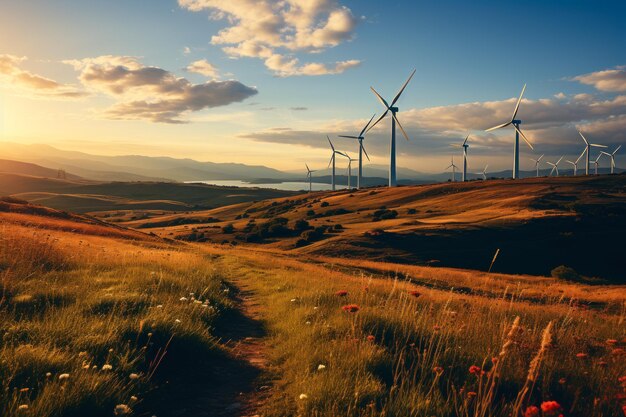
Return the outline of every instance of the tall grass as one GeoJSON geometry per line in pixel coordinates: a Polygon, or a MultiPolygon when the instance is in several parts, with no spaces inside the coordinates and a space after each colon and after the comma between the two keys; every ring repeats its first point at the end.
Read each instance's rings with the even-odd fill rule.
{"type": "Polygon", "coordinates": [[[565,416],[620,416],[625,392],[618,379],[626,373],[623,303],[619,314],[590,310],[562,302],[562,297],[549,294],[531,304],[510,289],[502,297],[488,298],[415,286],[402,280],[381,280],[338,272],[326,265],[319,266],[263,255],[232,252],[224,270],[249,279],[267,307],[267,323],[272,332],[273,360],[283,373],[273,397],[265,406],[264,416],[460,416],[471,417],[520,416],[547,401],[558,401],[565,416]],[[359,306],[358,312],[345,312],[342,307],[351,304],[359,306]]]}

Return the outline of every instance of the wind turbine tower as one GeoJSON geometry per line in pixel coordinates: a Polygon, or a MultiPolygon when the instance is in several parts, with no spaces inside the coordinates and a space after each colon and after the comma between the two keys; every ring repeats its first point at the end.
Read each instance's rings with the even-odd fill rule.
{"type": "Polygon", "coordinates": [[[409,140],[408,136],[398,119],[396,115],[399,110],[395,105],[406,87],[415,73],[416,70],[413,71],[407,80],[389,105],[380,94],[372,87],[370,87],[372,91],[383,105],[385,109],[384,113],[369,127],[367,131],[371,130],[377,124],[390,112],[392,116],[391,127],[390,154],[389,177],[389,187],[393,187],[397,186],[396,171],[396,123],[407,141],[409,140]]]}
{"type": "Polygon", "coordinates": [[[359,134],[358,136],[353,136],[339,135],[339,137],[354,139],[357,139],[359,142],[359,155],[358,162],[359,160],[357,183],[357,189],[360,189],[362,185],[362,172],[363,152],[369,161],[370,159],[363,145],[364,135],[366,133],[367,129],[375,116],[375,113],[359,134]]]}
{"type": "Polygon", "coordinates": [[[512,175],[513,179],[519,178],[519,137],[521,136],[530,148],[534,150],[532,145],[521,130],[520,128],[521,120],[516,119],[516,118],[520,105],[526,86],[524,85],[514,110],[513,115],[510,121],[494,127],[485,130],[488,131],[486,132],[495,130],[506,127],[512,125],[516,133],[514,147],[514,157],[512,175]]]}
{"type": "Polygon", "coordinates": [[[544,156],[543,153],[539,158],[535,159],[531,158],[530,159],[535,162],[536,172],[536,177],[539,177],[539,164],[541,160],[544,156]]]}
{"type": "Polygon", "coordinates": [[[451,165],[445,168],[447,169],[452,168],[452,182],[455,182],[455,175],[457,166],[454,164],[453,157],[451,159],[451,165]]]}
{"type": "Polygon", "coordinates": [[[312,170],[307,166],[309,165],[305,163],[305,164],[307,171],[307,178],[309,181],[309,192],[312,192],[312,173],[317,171],[313,170],[312,170]]]}
{"type": "Polygon", "coordinates": [[[585,174],[585,175],[589,175],[590,167],[590,155],[591,147],[606,148],[608,147],[603,145],[597,144],[589,143],[582,133],[582,132],[578,131],[578,132],[585,143],[586,146],[582,154],[586,153],[585,174]]]}
{"type": "Polygon", "coordinates": [[[328,165],[330,167],[332,163],[332,173],[331,177],[332,189],[334,192],[336,189],[335,173],[336,171],[336,155],[338,154],[347,157],[347,155],[342,152],[336,150],[329,137],[327,135],[327,138],[332,150],[332,153],[331,158],[328,165]]]}

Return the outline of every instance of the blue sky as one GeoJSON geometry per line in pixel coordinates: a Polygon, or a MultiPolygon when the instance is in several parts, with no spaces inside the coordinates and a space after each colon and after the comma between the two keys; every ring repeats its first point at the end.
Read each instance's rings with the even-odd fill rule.
{"type": "MultiPolygon", "coordinates": [[[[418,71],[400,101],[400,116],[411,136],[411,144],[400,144],[399,165],[435,172],[450,155],[449,144],[467,131],[476,134],[474,153],[478,162],[504,168],[509,165],[510,132],[483,134],[483,128],[503,122],[524,82],[528,85],[520,113],[539,152],[554,156],[579,154],[579,141],[574,134],[577,126],[612,147],[624,141],[626,80],[622,66],[626,64],[626,4],[622,1],[487,1],[397,2],[312,0],[321,5],[321,12],[313,17],[311,28],[322,27],[334,11],[351,21],[341,20],[338,30],[320,34],[320,47],[304,35],[298,45],[286,48],[258,39],[249,16],[245,17],[246,0],[228,2],[213,0],[99,0],[16,1],[0,0],[0,56],[12,56],[10,71],[0,72],[0,140],[51,144],[65,148],[112,154],[138,153],[192,157],[207,160],[266,164],[285,169],[297,168],[306,160],[315,164],[327,159],[323,136],[350,133],[381,107],[369,90],[371,84],[384,96],[393,96],[413,68],[418,71]],[[104,61],[69,65],[63,61],[92,59],[104,56],[137,58],[132,64],[109,61],[106,65],[131,65],[136,72],[152,66],[199,86],[213,78],[229,89],[223,102],[178,110],[174,117],[141,114],[128,104],[139,99],[149,103],[164,99],[155,95],[156,85],[145,83],[114,94],[103,79],[85,81],[85,74],[104,61]],[[212,37],[233,26],[244,27],[247,38],[273,50],[268,55],[236,58],[223,48],[241,46],[242,42],[212,43],[212,37]],[[219,73],[217,77],[192,73],[185,69],[192,61],[207,60],[219,73]],[[296,66],[271,69],[266,60],[270,54],[299,61],[296,66]],[[54,81],[57,85],[15,82],[24,73],[54,81]],[[311,61],[325,65],[307,76],[294,74],[311,61]],[[319,75],[343,61],[356,62],[335,74],[319,75]],[[219,19],[208,19],[214,12],[223,12],[219,19]],[[452,117],[456,122],[448,126],[444,123],[452,117]],[[588,74],[584,80],[571,79],[588,74]],[[614,82],[607,88],[605,78],[614,82]]],[[[376,163],[385,163],[388,123],[384,120],[367,140],[376,163]]],[[[259,1],[273,7],[276,1],[259,1]]],[[[338,142],[348,150],[353,144],[338,142]]]]}

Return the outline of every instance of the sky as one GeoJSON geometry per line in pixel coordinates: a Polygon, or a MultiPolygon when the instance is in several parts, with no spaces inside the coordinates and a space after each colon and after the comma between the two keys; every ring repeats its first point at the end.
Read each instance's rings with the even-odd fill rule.
{"type": "MultiPolygon", "coordinates": [[[[528,84],[517,116],[534,150],[521,143],[521,168],[533,169],[532,158],[575,160],[584,148],[577,129],[593,142],[607,145],[609,153],[626,140],[626,3],[622,1],[468,1],[200,0],[0,0],[0,141],[48,144],[63,149],[110,155],[140,154],[191,158],[206,161],[264,165],[283,170],[299,170],[307,162],[313,169],[326,167],[330,153],[326,134],[343,150],[356,156],[357,142],[336,136],[357,134],[375,112],[378,116],[385,110],[369,88],[373,87],[390,101],[414,69],[416,73],[398,101],[398,118],[411,140],[407,141],[398,133],[398,165],[424,172],[442,172],[453,157],[461,159],[460,151],[452,146],[469,135],[469,171],[511,169],[514,135],[510,128],[488,133],[484,129],[509,121],[523,85],[528,84]]],[[[364,142],[373,164],[388,163],[390,120],[386,117],[368,133],[364,142]]],[[[626,165],[625,149],[615,155],[618,167],[626,165]]],[[[609,157],[601,157],[600,166],[608,166],[609,157]]]]}

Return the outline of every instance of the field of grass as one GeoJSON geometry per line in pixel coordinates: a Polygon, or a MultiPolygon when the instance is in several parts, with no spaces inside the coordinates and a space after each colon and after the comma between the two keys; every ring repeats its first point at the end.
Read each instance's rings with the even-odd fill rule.
{"type": "Polygon", "coordinates": [[[253,248],[165,241],[143,233],[97,223],[89,219],[16,203],[4,206],[0,219],[0,415],[5,416],[72,417],[128,415],[143,416],[327,416],[558,417],[619,417],[626,402],[626,287],[569,283],[553,278],[481,273],[470,271],[329,258],[253,248]]]}

